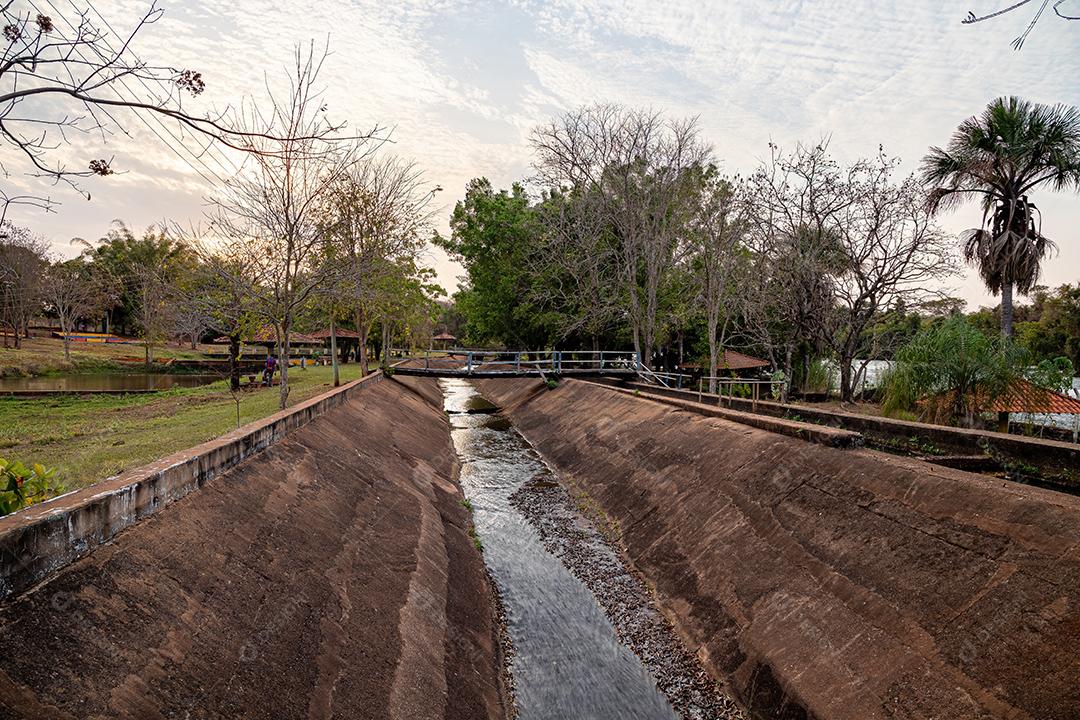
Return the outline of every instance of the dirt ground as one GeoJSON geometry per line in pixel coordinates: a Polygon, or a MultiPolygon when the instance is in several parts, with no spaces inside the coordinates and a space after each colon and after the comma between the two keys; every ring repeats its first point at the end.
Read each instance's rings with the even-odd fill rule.
{"type": "Polygon", "coordinates": [[[560,474],[585,491],[618,527],[629,558],[649,582],[674,627],[718,679],[726,680],[756,718],[868,720],[879,718],[966,720],[973,718],[1075,720],[1080,702],[1080,656],[1075,651],[1080,639],[1080,498],[940,467],[869,450],[831,448],[692,413],[581,381],[563,381],[551,392],[534,380],[488,380],[478,383],[485,396],[499,405],[560,474]]]}
{"type": "Polygon", "coordinates": [[[481,558],[468,535],[469,517],[456,482],[458,468],[435,382],[404,377],[381,382],[156,515],[136,525],[40,587],[0,607],[0,718],[147,719],[159,718],[504,718],[498,639],[493,601],[481,558]]]}

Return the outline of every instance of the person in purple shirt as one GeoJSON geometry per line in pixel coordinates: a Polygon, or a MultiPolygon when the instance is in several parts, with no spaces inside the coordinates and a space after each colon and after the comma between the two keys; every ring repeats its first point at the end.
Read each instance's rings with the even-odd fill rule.
{"type": "Polygon", "coordinates": [[[263,381],[266,386],[270,386],[273,381],[273,377],[276,370],[277,362],[276,357],[271,354],[268,354],[266,359],[264,372],[263,375],[263,381]]]}

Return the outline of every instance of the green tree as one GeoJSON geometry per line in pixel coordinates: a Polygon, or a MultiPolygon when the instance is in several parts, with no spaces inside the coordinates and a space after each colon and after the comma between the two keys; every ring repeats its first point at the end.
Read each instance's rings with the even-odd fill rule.
{"type": "MultiPolygon", "coordinates": [[[[166,336],[171,324],[170,314],[177,304],[175,292],[186,277],[193,273],[198,260],[183,244],[172,238],[159,228],[150,227],[139,237],[122,221],[116,220],[110,230],[96,245],[80,239],[75,240],[86,247],[83,257],[89,261],[99,276],[112,278],[119,291],[117,304],[109,310],[122,330],[135,330],[143,341],[146,365],[152,367],[154,346],[166,336]]],[[[106,319],[106,331],[111,330],[112,322],[106,319]]]]}
{"type": "Polygon", "coordinates": [[[1012,338],[985,334],[961,316],[956,316],[933,324],[922,331],[896,353],[894,366],[883,382],[885,394],[883,408],[888,415],[901,411],[918,412],[924,420],[954,422],[966,427],[974,427],[982,415],[1020,379],[1025,379],[1037,386],[1052,390],[1062,390],[1066,376],[1071,381],[1072,366],[1066,358],[1057,359],[1032,366],[1030,355],[1012,338]]]}
{"type": "Polygon", "coordinates": [[[533,281],[530,257],[538,248],[541,229],[536,210],[522,185],[515,183],[510,190],[495,191],[487,178],[478,178],[469,182],[464,200],[457,203],[450,220],[451,237],[436,236],[435,243],[464,265],[468,274],[468,286],[455,295],[455,303],[465,318],[465,340],[473,344],[497,343],[519,347],[541,347],[550,341],[550,331],[538,321],[530,297],[530,286],[533,281]]]}
{"type": "Polygon", "coordinates": [[[1054,246],[1040,231],[1041,217],[1029,194],[1043,186],[1057,191],[1080,190],[1080,109],[1063,105],[1044,105],[1013,97],[993,100],[979,116],[966,119],[954,132],[946,148],[932,147],[922,161],[922,180],[930,190],[930,207],[936,211],[951,208],[970,200],[978,200],[984,213],[980,227],[964,233],[964,254],[992,293],[1001,295],[1001,335],[1010,336],[1013,332],[1013,292],[1030,293],[1038,282],[1041,263],[1054,246]]]}
{"type": "Polygon", "coordinates": [[[1064,285],[1051,292],[1039,293],[1031,312],[1031,321],[1017,324],[1018,340],[1038,359],[1049,360],[1061,355],[1067,356],[1076,367],[1080,367],[1080,285],[1064,285]]]}

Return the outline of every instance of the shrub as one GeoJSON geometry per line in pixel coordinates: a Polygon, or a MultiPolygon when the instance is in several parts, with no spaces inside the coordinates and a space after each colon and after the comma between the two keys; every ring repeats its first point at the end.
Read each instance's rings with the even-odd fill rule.
{"type": "Polygon", "coordinates": [[[44,501],[63,492],[63,486],[53,481],[56,469],[47,469],[38,463],[28,467],[18,461],[11,461],[0,457],[0,516],[12,513],[35,503],[44,501]]]}
{"type": "Polygon", "coordinates": [[[1059,390],[1072,380],[1072,363],[1063,358],[1031,367],[1028,354],[1012,340],[985,334],[963,317],[954,317],[922,331],[896,353],[894,366],[883,379],[883,408],[887,415],[895,416],[902,411],[918,413],[922,419],[934,422],[956,422],[973,428],[978,417],[1009,391],[1016,381],[1025,379],[1042,388],[1059,390]]]}

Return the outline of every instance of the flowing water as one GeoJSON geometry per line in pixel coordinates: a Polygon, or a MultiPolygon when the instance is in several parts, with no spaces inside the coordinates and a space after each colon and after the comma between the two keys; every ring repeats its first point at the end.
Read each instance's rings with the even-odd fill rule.
{"type": "Polygon", "coordinates": [[[461,484],[472,506],[474,521],[487,565],[501,593],[514,652],[512,668],[520,720],[577,718],[582,720],[649,719],[676,718],[675,713],[637,657],[620,642],[612,626],[590,591],[547,551],[528,521],[511,505],[510,496],[525,483],[536,478],[558,480],[508,420],[485,412],[493,409],[466,380],[440,380],[451,421],[453,441],[462,464],[461,484]]]}
{"type": "Polygon", "coordinates": [[[183,387],[196,387],[220,380],[221,376],[201,374],[111,373],[106,374],[93,374],[24,378],[0,378],[0,393],[25,393],[138,392],[157,391],[183,387]]]}

